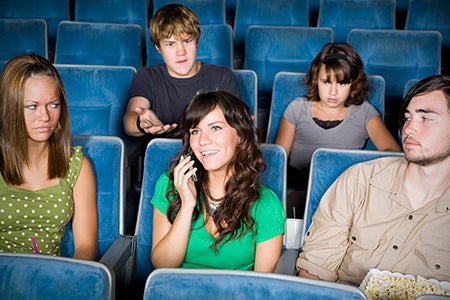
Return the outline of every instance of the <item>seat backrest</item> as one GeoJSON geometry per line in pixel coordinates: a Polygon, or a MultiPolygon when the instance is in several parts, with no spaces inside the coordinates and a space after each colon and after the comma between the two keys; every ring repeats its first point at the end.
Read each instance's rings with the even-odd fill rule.
{"type": "Polygon", "coordinates": [[[441,47],[442,35],[437,31],[390,30],[362,29],[352,29],[348,36],[347,42],[352,45],[359,54],[364,64],[367,75],[380,75],[385,79],[386,85],[386,102],[391,101],[397,101],[401,100],[404,85],[409,79],[416,78],[422,78],[440,73],[441,51],[441,47]]]}
{"type": "Polygon", "coordinates": [[[34,53],[46,58],[48,58],[48,50],[47,25],[44,19],[0,19],[0,61],[5,62],[14,57],[20,54],[29,53],[34,53]]]}
{"type": "Polygon", "coordinates": [[[407,81],[414,78],[421,79],[436,74],[440,74],[441,68],[441,49],[442,37],[439,31],[398,30],[356,29],[352,29],[349,34],[347,41],[359,54],[364,64],[367,75],[379,75],[383,77],[386,83],[385,96],[385,101],[386,113],[385,122],[392,135],[396,137],[398,130],[398,118],[400,103],[402,99],[404,87],[407,81]]]}
{"type": "Polygon", "coordinates": [[[395,29],[395,20],[396,4],[395,0],[373,0],[369,1],[353,0],[321,0],[320,4],[317,27],[329,27],[333,28],[335,35],[334,42],[346,42],[348,33],[354,28],[379,29],[395,29]]]}
{"type": "MultiPolygon", "coordinates": [[[[98,232],[98,246],[97,257],[101,258],[114,241],[124,234],[124,228],[125,174],[125,147],[123,141],[117,137],[95,136],[72,135],[71,140],[73,146],[82,146],[83,152],[90,161],[93,166],[96,178],[97,190],[98,232]]],[[[73,257],[73,234],[70,222],[66,227],[66,232],[63,238],[61,249],[62,251],[62,256],[73,257]]]]}
{"type": "Polygon", "coordinates": [[[201,299],[246,299],[250,300],[265,299],[324,299],[328,300],[339,299],[366,299],[362,291],[353,286],[332,282],[304,278],[296,276],[266,273],[230,270],[194,269],[178,268],[174,269],[158,269],[151,273],[146,282],[143,300],[158,299],[188,299],[192,298],[201,299]]]}
{"type": "Polygon", "coordinates": [[[442,36],[442,47],[450,50],[450,24],[448,17],[450,14],[450,1],[446,0],[410,0],[409,3],[405,25],[405,30],[436,30],[440,32],[442,36]]]}
{"type": "MultiPolygon", "coordinates": [[[[275,77],[273,86],[272,97],[267,134],[266,143],[274,143],[278,129],[280,121],[286,108],[291,101],[298,97],[303,97],[306,93],[307,89],[303,82],[306,73],[292,72],[279,72],[275,77]]],[[[385,85],[384,80],[381,76],[375,75],[368,75],[369,91],[368,102],[376,108],[383,120],[384,118],[384,99],[385,85]]],[[[370,150],[375,150],[376,148],[370,138],[363,149],[370,150]]]]}
{"type": "Polygon", "coordinates": [[[250,26],[247,32],[244,64],[244,68],[254,70],[258,78],[258,88],[259,108],[269,108],[274,78],[277,73],[282,71],[293,72],[306,72],[311,62],[320,51],[325,44],[333,41],[333,31],[331,28],[305,27],[261,26],[250,26]]]}
{"type": "MultiPolygon", "coordinates": [[[[232,50],[233,52],[232,45],[233,39],[231,26],[227,24],[209,24],[207,25],[200,25],[201,35],[198,43],[197,54],[197,60],[205,63],[223,65],[232,68],[232,50]]],[[[151,41],[149,32],[147,32],[146,46],[147,56],[147,66],[164,63],[161,55],[156,49],[151,41]]]]}
{"type": "Polygon", "coordinates": [[[247,104],[250,109],[250,111],[254,117],[254,124],[257,125],[257,76],[255,72],[251,70],[238,69],[234,69],[233,72],[237,80],[240,92],[241,99],[247,104]]]}
{"type": "MultiPolygon", "coordinates": [[[[76,0],[74,10],[74,21],[87,22],[115,23],[126,24],[138,24],[141,28],[142,32],[144,32],[148,26],[147,24],[148,16],[148,0],[135,0],[131,1],[121,0],[98,0],[94,1],[90,0],[76,0]]],[[[142,36],[143,40],[145,38],[143,34],[142,36]]]]}
{"type": "Polygon", "coordinates": [[[126,108],[128,97],[128,91],[132,78],[136,71],[133,67],[115,66],[81,65],[63,65],[55,64],[56,67],[63,81],[69,106],[71,134],[116,136],[126,140],[126,135],[123,128],[122,118],[126,108]]]}
{"type": "Polygon", "coordinates": [[[98,262],[71,258],[29,254],[0,253],[0,293],[3,300],[30,299],[68,299],[66,300],[90,299],[105,300],[114,299],[115,287],[115,280],[111,271],[104,265],[98,262]]]}
{"type": "Polygon", "coordinates": [[[58,23],[65,20],[70,20],[69,1],[53,0],[16,0],[12,1],[8,0],[0,0],[0,18],[19,18],[44,19],[47,24],[48,44],[49,54],[54,52],[56,40],[58,23]]]}
{"type": "Polygon", "coordinates": [[[282,26],[296,26],[303,27],[309,25],[309,21],[308,0],[280,0],[276,1],[270,0],[236,0],[235,19],[233,27],[234,31],[234,55],[243,59],[245,52],[246,36],[248,29],[251,25],[282,26]]]}
{"type": "MultiPolygon", "coordinates": [[[[175,154],[182,150],[182,144],[180,139],[169,139],[157,138],[150,141],[147,147],[144,160],[144,171],[141,196],[135,236],[136,241],[135,253],[134,276],[134,282],[139,286],[144,286],[145,280],[153,269],[150,259],[152,243],[152,228],[153,206],[150,202],[154,194],[154,190],[156,182],[162,173],[168,168],[170,161],[174,158],[175,154]]],[[[281,146],[273,144],[262,144],[261,147],[263,158],[267,165],[266,171],[261,175],[260,179],[261,183],[272,189],[277,194],[285,209],[286,189],[286,168],[287,160],[285,152],[281,146]]]]}
{"type": "Polygon", "coordinates": [[[199,25],[214,24],[225,24],[226,13],[226,9],[225,0],[176,0],[178,1],[170,0],[153,0],[153,14],[157,12],[160,8],[166,5],[175,3],[185,5],[194,12],[197,16],[199,20],[199,25]]]}
{"type": "Polygon", "coordinates": [[[323,195],[333,182],[349,167],[357,163],[374,159],[387,156],[401,156],[404,154],[400,152],[370,151],[366,150],[327,149],[325,148],[320,148],[314,152],[311,161],[311,167],[310,169],[306,203],[305,208],[303,228],[301,240],[301,245],[303,245],[305,234],[311,223],[312,217],[316,210],[323,195]]]}
{"type": "Polygon", "coordinates": [[[64,21],[59,24],[57,31],[57,37],[54,62],[57,64],[83,64],[98,65],[121,66],[131,66],[138,70],[141,66],[141,47],[142,43],[140,26],[135,24],[120,24],[108,23],[86,22],[64,21]]]}

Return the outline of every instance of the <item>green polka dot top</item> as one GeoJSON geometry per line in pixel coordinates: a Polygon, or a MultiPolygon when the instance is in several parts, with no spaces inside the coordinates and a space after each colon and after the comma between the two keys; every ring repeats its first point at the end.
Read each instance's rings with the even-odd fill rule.
{"type": "Polygon", "coordinates": [[[72,190],[78,178],[82,163],[83,155],[81,146],[72,147],[68,175],[64,178],[60,178],[58,185],[35,191],[31,191],[9,186],[5,182],[0,173],[0,252],[33,253],[38,253],[48,255],[60,255],[61,249],[61,241],[64,234],[66,224],[70,221],[73,213],[73,207],[72,190]]]}

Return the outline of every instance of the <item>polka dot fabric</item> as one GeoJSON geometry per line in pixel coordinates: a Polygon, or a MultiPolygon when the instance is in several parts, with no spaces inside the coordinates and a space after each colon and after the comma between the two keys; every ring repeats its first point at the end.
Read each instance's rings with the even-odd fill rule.
{"type": "Polygon", "coordinates": [[[60,255],[60,248],[61,240],[64,234],[65,227],[72,217],[73,211],[73,207],[72,190],[77,180],[81,168],[83,155],[81,146],[72,147],[68,176],[65,178],[61,178],[58,185],[46,188],[36,191],[30,191],[6,185],[0,174],[0,252],[34,253],[34,243],[40,254],[51,255],[60,255]]]}

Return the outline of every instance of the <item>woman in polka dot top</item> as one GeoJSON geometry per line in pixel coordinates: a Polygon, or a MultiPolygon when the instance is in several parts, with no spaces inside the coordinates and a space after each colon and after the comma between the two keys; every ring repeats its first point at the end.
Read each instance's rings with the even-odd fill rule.
{"type": "Polygon", "coordinates": [[[16,56],[5,65],[0,77],[0,252],[35,253],[50,255],[60,255],[61,242],[67,223],[72,220],[74,244],[74,258],[95,259],[97,244],[97,221],[95,177],[91,164],[83,154],[81,147],[71,147],[70,140],[69,119],[67,102],[61,78],[52,64],[44,58],[34,54],[16,56]]]}

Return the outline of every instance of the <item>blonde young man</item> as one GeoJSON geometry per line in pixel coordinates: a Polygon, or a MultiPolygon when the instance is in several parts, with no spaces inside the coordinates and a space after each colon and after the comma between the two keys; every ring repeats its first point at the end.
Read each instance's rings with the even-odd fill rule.
{"type": "Polygon", "coordinates": [[[238,97],[240,96],[238,85],[233,73],[228,67],[209,64],[197,61],[197,50],[200,31],[198,18],[191,10],[182,5],[171,4],[163,7],[154,14],[150,21],[150,32],[152,41],[157,50],[162,56],[164,64],[151,66],[140,69],[135,75],[132,81],[129,92],[129,99],[126,112],[123,119],[125,131],[128,135],[137,137],[147,135],[151,137],[155,135],[165,135],[176,132],[178,120],[184,109],[193,97],[202,92],[221,90],[229,92],[238,97]]]}
{"type": "Polygon", "coordinates": [[[313,221],[306,235],[304,247],[297,260],[297,271],[300,276],[359,285],[369,270],[375,268],[446,281],[450,281],[450,239],[448,234],[450,227],[450,76],[436,75],[422,80],[410,89],[401,106],[402,143],[405,156],[383,158],[355,165],[343,173],[324,195],[314,216],[313,221]]]}

